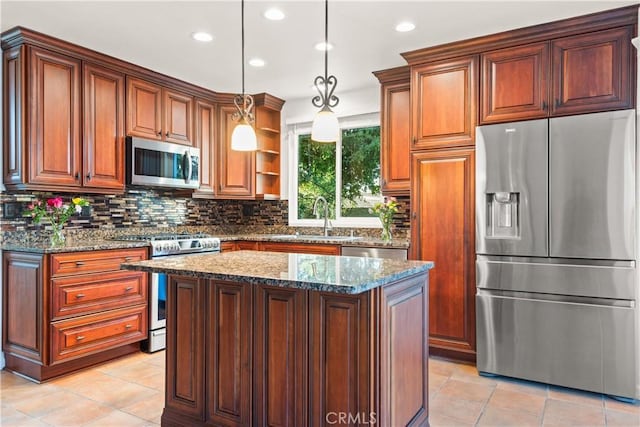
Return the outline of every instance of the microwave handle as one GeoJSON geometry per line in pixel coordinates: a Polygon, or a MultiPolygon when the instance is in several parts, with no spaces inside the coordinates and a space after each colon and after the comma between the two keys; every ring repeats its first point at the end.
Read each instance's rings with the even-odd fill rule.
{"type": "Polygon", "coordinates": [[[189,150],[186,150],[184,155],[183,158],[183,165],[184,177],[185,183],[189,184],[191,178],[192,170],[191,156],[189,150]]]}

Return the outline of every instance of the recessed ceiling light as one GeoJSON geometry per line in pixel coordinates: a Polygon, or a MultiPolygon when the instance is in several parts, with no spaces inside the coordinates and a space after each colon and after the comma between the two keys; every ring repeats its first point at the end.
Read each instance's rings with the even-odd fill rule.
{"type": "Polygon", "coordinates": [[[195,32],[191,35],[194,40],[195,40],[203,42],[209,42],[213,40],[213,36],[210,34],[206,32],[195,32]]]}
{"type": "Polygon", "coordinates": [[[254,67],[263,67],[267,64],[266,63],[263,59],[259,58],[253,58],[249,60],[249,65],[250,65],[254,67]]]}
{"type": "Polygon", "coordinates": [[[326,48],[325,46],[325,42],[320,42],[315,45],[315,49],[320,51],[329,50],[329,51],[333,49],[333,45],[331,43],[327,43],[326,48]]]}
{"type": "Polygon", "coordinates": [[[399,32],[407,32],[411,31],[415,29],[415,24],[414,24],[410,22],[402,22],[398,24],[395,29],[399,32]]]}
{"type": "Polygon", "coordinates": [[[282,20],[285,18],[285,14],[280,10],[276,8],[272,8],[267,10],[264,12],[264,17],[270,20],[279,21],[277,20],[282,20]]]}

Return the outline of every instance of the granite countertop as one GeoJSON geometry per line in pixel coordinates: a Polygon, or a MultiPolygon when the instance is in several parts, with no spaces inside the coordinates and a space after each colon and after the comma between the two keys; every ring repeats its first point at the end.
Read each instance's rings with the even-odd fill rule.
{"type": "Polygon", "coordinates": [[[409,243],[408,239],[393,239],[388,242],[378,238],[365,237],[331,236],[326,237],[314,235],[297,234],[244,234],[222,235],[216,235],[223,241],[236,241],[240,240],[249,241],[264,241],[288,243],[323,244],[331,244],[343,246],[376,247],[381,247],[405,249],[409,248],[409,243]]]}
{"type": "Polygon", "coordinates": [[[102,239],[82,239],[66,238],[64,245],[52,247],[48,240],[34,241],[25,240],[24,242],[2,242],[1,250],[37,253],[43,254],[48,253],[79,252],[86,251],[136,248],[149,246],[148,242],[108,240],[102,239]]]}
{"type": "Polygon", "coordinates": [[[159,272],[210,279],[236,281],[245,283],[350,294],[358,294],[386,284],[433,268],[433,262],[338,256],[255,251],[235,251],[224,253],[178,256],[121,264],[123,269],[140,271],[159,272]]]}

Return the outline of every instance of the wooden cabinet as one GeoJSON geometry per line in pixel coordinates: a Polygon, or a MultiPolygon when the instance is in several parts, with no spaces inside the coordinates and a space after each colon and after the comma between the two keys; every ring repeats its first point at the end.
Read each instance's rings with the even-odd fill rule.
{"type": "Polygon", "coordinates": [[[238,250],[237,242],[235,241],[222,241],[220,245],[220,248],[221,252],[225,252],[238,250]]]}
{"type": "Polygon", "coordinates": [[[443,61],[416,66],[411,68],[412,124],[412,150],[447,147],[466,146],[474,145],[476,123],[478,56],[443,61]]]}
{"type": "Polygon", "coordinates": [[[166,405],[162,417],[162,424],[200,426],[216,425],[231,426],[264,425],[298,426],[338,424],[338,417],[351,416],[350,425],[426,425],[428,414],[428,346],[425,331],[428,327],[428,276],[422,272],[357,295],[349,295],[244,283],[171,276],[169,281],[167,327],[166,405]]]}
{"type": "Polygon", "coordinates": [[[277,252],[305,253],[310,254],[333,255],[340,255],[341,251],[341,245],[304,243],[276,242],[259,242],[259,250],[277,252]]]}
{"type": "Polygon", "coordinates": [[[474,180],[475,170],[473,148],[412,153],[412,198],[411,254],[413,259],[432,260],[436,266],[430,273],[429,305],[429,345],[432,354],[468,359],[475,357],[475,238],[474,180]]]}
{"type": "Polygon", "coordinates": [[[65,55],[35,46],[25,45],[7,50],[4,55],[4,69],[8,74],[3,83],[6,126],[4,128],[4,182],[8,189],[76,192],[82,188],[94,192],[115,192],[124,190],[124,77],[121,73],[65,55]]]}
{"type": "Polygon", "coordinates": [[[146,81],[130,77],[127,80],[127,134],[153,140],[164,141],[189,145],[193,145],[193,112],[194,98],[190,95],[171,88],[165,87],[146,81]]]}
{"type": "Polygon", "coordinates": [[[285,101],[264,93],[253,96],[256,104],[255,113],[255,126],[258,142],[258,149],[256,153],[256,193],[255,197],[258,199],[279,199],[280,195],[280,174],[281,116],[280,112],[285,101]]]}
{"type": "Polygon", "coordinates": [[[195,147],[200,149],[200,173],[201,179],[199,189],[193,193],[193,197],[211,197],[215,196],[215,188],[218,156],[216,135],[217,111],[216,105],[210,101],[202,99],[195,99],[195,147]]]}
{"type": "Polygon", "coordinates": [[[410,190],[410,174],[409,170],[411,137],[410,120],[411,113],[410,106],[410,69],[405,66],[374,73],[381,83],[381,135],[380,144],[381,190],[383,194],[392,195],[408,195],[410,190]]]}
{"type": "Polygon", "coordinates": [[[553,103],[551,109],[551,115],[560,115],[602,111],[616,109],[633,108],[634,104],[635,80],[634,69],[635,55],[631,55],[632,47],[630,42],[634,34],[633,26],[619,28],[554,40],[551,44],[552,58],[552,83],[553,103]]]}
{"type": "Polygon", "coordinates": [[[116,189],[123,190],[125,182],[124,169],[124,90],[125,76],[121,73],[88,63],[83,63],[83,148],[84,158],[82,182],[84,186],[108,189],[116,189]]]}
{"type": "Polygon", "coordinates": [[[254,396],[255,404],[254,425],[302,426],[307,423],[308,410],[307,391],[308,354],[307,293],[292,289],[263,286],[255,288],[254,327],[254,362],[253,366],[254,378],[254,396]]]}
{"type": "Polygon", "coordinates": [[[481,123],[489,123],[530,119],[552,116],[595,112],[634,107],[633,59],[630,53],[630,41],[633,36],[633,26],[619,28],[556,39],[551,41],[507,48],[482,54],[481,123]]]}
{"type": "Polygon", "coordinates": [[[549,42],[543,42],[530,45],[515,47],[487,53],[482,55],[482,64],[480,118],[481,123],[488,123],[504,121],[515,121],[523,119],[546,117],[549,112],[549,84],[548,80],[549,72],[549,42]]]}
{"type": "Polygon", "coordinates": [[[218,173],[218,181],[217,196],[220,198],[243,199],[252,199],[255,195],[255,152],[251,152],[235,151],[231,149],[231,136],[236,123],[232,117],[237,110],[235,106],[231,105],[223,105],[219,107],[219,128],[218,161],[217,165],[218,173]]]}
{"type": "Polygon", "coordinates": [[[147,250],[143,248],[117,250],[47,254],[36,254],[8,251],[3,253],[3,275],[5,282],[3,290],[3,337],[2,344],[8,369],[39,381],[43,381],[96,363],[139,350],[139,342],[147,337],[147,273],[119,270],[120,264],[126,261],[146,259],[147,250]]]}

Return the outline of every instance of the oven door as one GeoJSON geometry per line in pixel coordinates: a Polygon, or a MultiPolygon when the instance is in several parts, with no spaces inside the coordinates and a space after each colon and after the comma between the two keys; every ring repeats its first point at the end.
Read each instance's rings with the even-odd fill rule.
{"type": "Polygon", "coordinates": [[[165,311],[168,279],[168,275],[163,273],[151,273],[150,305],[150,319],[149,326],[151,331],[161,329],[166,327],[166,315],[165,311]]]}

